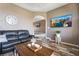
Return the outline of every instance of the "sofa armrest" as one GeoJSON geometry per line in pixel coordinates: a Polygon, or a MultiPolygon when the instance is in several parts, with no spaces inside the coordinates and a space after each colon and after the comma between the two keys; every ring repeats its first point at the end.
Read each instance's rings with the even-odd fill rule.
{"type": "Polygon", "coordinates": [[[30,35],[31,38],[35,37],[33,36],[35,35],[30,35]]]}
{"type": "Polygon", "coordinates": [[[0,41],[0,55],[2,53],[1,49],[2,51],[2,46],[1,45],[2,45],[0,41]]]}

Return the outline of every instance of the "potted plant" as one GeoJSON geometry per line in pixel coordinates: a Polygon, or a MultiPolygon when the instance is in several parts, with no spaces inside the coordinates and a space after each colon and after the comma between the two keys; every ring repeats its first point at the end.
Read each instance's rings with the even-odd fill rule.
{"type": "Polygon", "coordinates": [[[61,37],[60,33],[62,33],[60,31],[56,31],[56,41],[59,45],[61,42],[61,37]]]}
{"type": "Polygon", "coordinates": [[[56,31],[57,34],[60,34],[60,31],[56,31]]]}

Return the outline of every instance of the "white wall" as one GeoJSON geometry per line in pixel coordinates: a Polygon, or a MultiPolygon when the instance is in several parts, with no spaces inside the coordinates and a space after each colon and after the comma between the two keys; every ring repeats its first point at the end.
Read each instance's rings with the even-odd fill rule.
{"type": "Polygon", "coordinates": [[[30,34],[33,34],[33,17],[32,12],[29,11],[21,8],[15,5],[11,4],[0,4],[0,30],[29,30],[30,34]],[[8,15],[12,15],[17,17],[17,19],[18,23],[15,25],[9,25],[6,21],[6,16],[8,15]]]}

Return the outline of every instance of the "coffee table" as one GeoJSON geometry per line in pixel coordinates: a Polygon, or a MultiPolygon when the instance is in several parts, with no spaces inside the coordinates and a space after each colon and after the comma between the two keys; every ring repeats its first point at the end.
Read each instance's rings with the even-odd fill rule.
{"type": "Polygon", "coordinates": [[[28,48],[27,44],[30,42],[26,43],[22,43],[15,46],[16,50],[16,54],[17,52],[19,56],[50,56],[54,51],[53,50],[48,48],[44,46],[42,46],[42,47],[39,51],[35,52],[28,48]]]}

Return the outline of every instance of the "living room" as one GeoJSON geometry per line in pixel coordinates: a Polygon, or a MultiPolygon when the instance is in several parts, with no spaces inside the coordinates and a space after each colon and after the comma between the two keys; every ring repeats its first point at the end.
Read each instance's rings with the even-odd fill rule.
{"type": "Polygon", "coordinates": [[[79,33],[78,27],[79,19],[78,21],[79,10],[79,6],[78,8],[79,4],[77,3],[0,3],[0,41],[1,39],[0,44],[0,55],[3,56],[18,56],[16,55],[21,56],[75,56],[79,55],[79,35],[78,37],[79,33]],[[64,20],[65,19],[67,19],[72,22],[71,23],[67,23],[67,21],[61,25],[58,25],[58,26],[54,23],[57,21],[58,23],[60,18],[64,20]],[[33,48],[28,48],[32,45],[34,45],[36,42],[36,47],[40,47],[39,48],[34,50],[33,48]],[[53,19],[58,19],[55,22],[55,20],[53,22],[53,19]],[[56,36],[57,32],[59,35],[59,37],[56,36]],[[25,48],[24,46],[26,46],[24,45],[29,46],[29,47],[25,48]],[[34,41],[31,43],[29,42],[34,41]],[[26,49],[24,50],[22,49],[26,49]],[[26,50],[27,49],[27,52],[26,50]],[[34,51],[31,51],[32,50],[34,51]],[[44,52],[46,53],[43,53],[44,52]]]}

